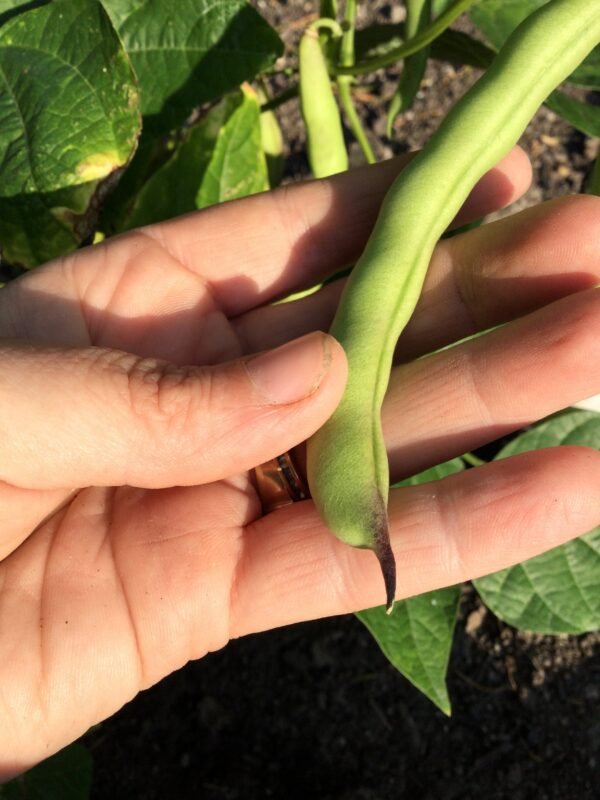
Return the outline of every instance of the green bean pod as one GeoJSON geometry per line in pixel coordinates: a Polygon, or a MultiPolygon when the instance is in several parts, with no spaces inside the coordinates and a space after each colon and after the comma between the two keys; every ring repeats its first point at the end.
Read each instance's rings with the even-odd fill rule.
{"type": "MultiPolygon", "coordinates": [[[[262,148],[265,155],[270,188],[276,188],[281,182],[284,166],[283,149],[283,135],[275,112],[271,110],[261,110],[260,117],[261,138],[262,148]]],[[[261,107],[268,101],[267,94],[262,86],[257,86],[256,93],[261,107]]]]}
{"type": "Polygon", "coordinates": [[[317,20],[316,24],[309,26],[303,35],[299,46],[300,92],[301,109],[307,134],[307,146],[309,162],[314,175],[317,179],[348,170],[348,159],[339,110],[333,92],[325,58],[318,37],[318,27],[335,27],[341,35],[341,28],[331,20],[317,20]]]}
{"type": "Polygon", "coordinates": [[[419,156],[403,171],[389,190],[366,248],[349,279],[330,332],[343,344],[349,363],[349,378],[341,403],[326,424],[309,440],[307,469],[312,496],[327,526],[345,543],[373,550],[381,563],[389,610],[395,594],[395,564],[389,541],[387,510],[389,468],[379,415],[388,383],[396,341],[414,311],[434,248],[478,180],[512,148],[547,95],[568,76],[600,40],[600,15],[597,3],[586,0],[553,0],[528,17],[511,35],[488,70],[450,112],[419,156]]]}

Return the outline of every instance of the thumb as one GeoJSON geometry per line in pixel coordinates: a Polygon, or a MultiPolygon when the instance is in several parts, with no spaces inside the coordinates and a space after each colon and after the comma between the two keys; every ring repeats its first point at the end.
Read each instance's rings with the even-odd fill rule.
{"type": "Polygon", "coordinates": [[[278,455],[305,440],[329,418],[343,394],[347,365],[341,346],[329,335],[316,332],[264,353],[214,367],[179,366],[118,351],[95,348],[73,350],[32,348],[11,343],[0,346],[0,448],[1,478],[12,485],[40,489],[94,485],[99,486],[128,485],[149,488],[205,483],[241,472],[278,455]]]}

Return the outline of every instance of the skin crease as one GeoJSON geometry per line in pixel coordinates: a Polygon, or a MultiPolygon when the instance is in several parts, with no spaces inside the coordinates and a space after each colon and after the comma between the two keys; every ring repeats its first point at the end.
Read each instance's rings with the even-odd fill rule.
{"type": "MultiPolygon", "coordinates": [[[[3,473],[0,488],[0,775],[7,779],[61,748],[165,675],[236,637],[301,620],[350,612],[381,602],[380,574],[373,554],[344,546],[324,528],[310,500],[263,516],[249,473],[240,470],[302,443],[332,412],[345,386],[345,358],[336,343],[317,335],[284,355],[284,389],[297,395],[280,405],[267,401],[252,378],[253,365],[239,358],[328,326],[336,307],[338,285],[285,308],[268,302],[341,268],[360,252],[386,188],[404,162],[399,160],[208,209],[82,250],[16,280],[0,293],[0,419],[3,473]]],[[[401,341],[384,410],[384,425],[393,479],[438,462],[600,391],[600,234],[600,199],[572,196],[441,242],[433,256],[421,302],[401,341]],[[427,357],[431,348],[501,321],[510,323],[491,335],[427,357]]],[[[588,448],[564,447],[527,454],[453,476],[439,483],[393,491],[390,502],[393,544],[399,567],[399,596],[406,596],[488,573],[534,555],[593,528],[599,520],[600,454],[588,448]]],[[[527,189],[531,168],[518,148],[478,184],[457,223],[510,203],[527,189]]]]}

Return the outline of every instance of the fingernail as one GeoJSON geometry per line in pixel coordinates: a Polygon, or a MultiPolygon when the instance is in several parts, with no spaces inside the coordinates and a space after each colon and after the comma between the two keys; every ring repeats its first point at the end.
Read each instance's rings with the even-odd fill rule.
{"type": "Polygon", "coordinates": [[[276,404],[290,404],[306,398],[317,389],[329,369],[331,362],[331,351],[329,337],[319,331],[292,341],[271,351],[265,352],[246,361],[246,368],[252,382],[268,403],[276,404]]]}

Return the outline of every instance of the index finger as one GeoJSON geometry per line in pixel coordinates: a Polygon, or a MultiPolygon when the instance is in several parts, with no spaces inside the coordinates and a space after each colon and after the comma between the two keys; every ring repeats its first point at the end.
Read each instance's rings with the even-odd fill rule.
{"type": "MultiPolygon", "coordinates": [[[[325,179],[294,184],[269,192],[215,206],[145,228],[144,232],[156,239],[183,265],[206,282],[224,312],[235,315],[301,288],[311,286],[351,263],[358,257],[374,224],[381,203],[389,186],[414,155],[406,155],[375,165],[360,168],[325,179]]],[[[476,185],[455,221],[458,226],[508,205],[525,192],[531,180],[531,168],[525,152],[516,147],[476,185]]]]}

